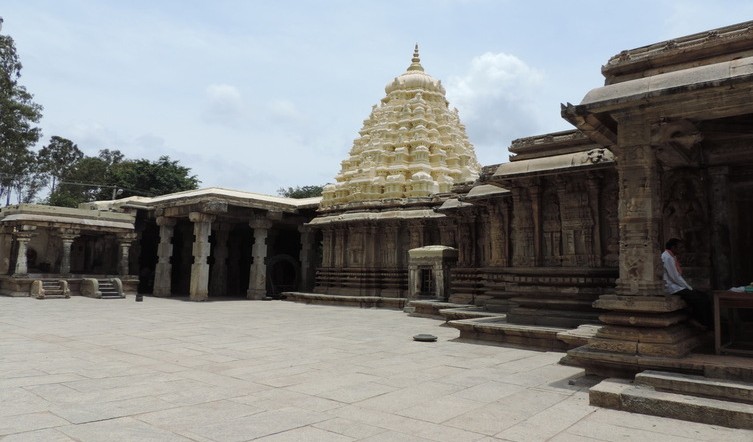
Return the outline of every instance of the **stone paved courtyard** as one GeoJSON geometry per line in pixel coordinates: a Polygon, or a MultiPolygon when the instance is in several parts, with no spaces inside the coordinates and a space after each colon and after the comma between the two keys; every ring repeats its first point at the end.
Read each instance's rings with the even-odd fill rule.
{"type": "Polygon", "coordinates": [[[594,382],[576,368],[557,365],[562,354],[456,342],[457,330],[440,326],[442,321],[409,317],[398,311],[304,305],[278,301],[222,301],[195,303],[176,299],[104,300],[76,297],[41,301],[29,298],[0,298],[0,438],[4,441],[353,441],[495,441],[657,440],[752,441],[753,432],[599,409],[588,406],[587,388],[594,382]],[[417,333],[432,333],[440,338],[434,343],[420,343],[410,339],[417,333]]]}

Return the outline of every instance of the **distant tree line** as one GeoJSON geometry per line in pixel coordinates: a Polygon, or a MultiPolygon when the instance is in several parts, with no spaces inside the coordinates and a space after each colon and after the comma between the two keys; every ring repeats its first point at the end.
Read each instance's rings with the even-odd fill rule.
{"type": "Polygon", "coordinates": [[[323,186],[313,185],[308,186],[284,187],[278,189],[278,195],[290,198],[296,198],[296,199],[313,197],[322,196],[323,186]]]}
{"type": "Polygon", "coordinates": [[[41,129],[35,125],[42,119],[42,106],[33,101],[33,96],[19,82],[22,67],[13,40],[10,36],[0,35],[0,202],[4,200],[6,206],[11,204],[11,196],[14,192],[18,203],[30,203],[38,200],[38,195],[49,185],[50,193],[44,202],[53,205],[74,207],[83,202],[139,195],[152,196],[197,188],[200,181],[186,168],[164,155],[154,162],[144,159],[127,159],[119,150],[101,149],[96,157],[86,156],[71,140],[58,136],[52,136],[48,145],[41,148],[38,152],[33,149],[42,136],[41,129]]]}

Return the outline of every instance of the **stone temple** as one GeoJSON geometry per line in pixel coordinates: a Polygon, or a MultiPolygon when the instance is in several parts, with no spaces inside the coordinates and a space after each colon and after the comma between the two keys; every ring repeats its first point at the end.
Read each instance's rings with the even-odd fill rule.
{"type": "MultiPolygon", "coordinates": [[[[520,138],[510,143],[511,161],[480,166],[457,111],[449,106],[442,83],[424,72],[417,46],[407,70],[385,86],[385,97],[371,111],[333,183],[326,186],[321,198],[291,199],[215,187],[149,198],[137,197],[86,204],[75,210],[23,204],[0,210],[0,294],[45,297],[79,295],[113,298],[136,292],[161,297],[186,296],[197,302],[222,296],[261,299],[280,297],[300,302],[402,308],[416,315],[441,315],[465,338],[523,347],[567,352],[562,360],[602,376],[647,379],[655,369],[715,382],[753,382],[753,296],[731,295],[727,289],[749,284],[753,279],[753,75],[753,22],[746,22],[617,53],[601,68],[605,79],[576,104],[561,104],[560,115],[574,126],[572,130],[520,138]],[[688,249],[682,256],[686,279],[697,289],[713,294],[718,314],[714,337],[690,324],[682,298],[664,294],[660,254],[665,240],[680,237],[688,249]]],[[[590,392],[593,404],[642,412],[660,412],[633,408],[647,401],[629,400],[631,384],[605,381],[590,392]]],[[[716,415],[700,413],[686,418],[704,421],[716,415]]],[[[751,391],[751,384],[734,384],[733,391],[751,391]]],[[[751,403],[750,396],[731,401],[751,403]]],[[[705,389],[700,396],[717,396],[705,389]]]]}

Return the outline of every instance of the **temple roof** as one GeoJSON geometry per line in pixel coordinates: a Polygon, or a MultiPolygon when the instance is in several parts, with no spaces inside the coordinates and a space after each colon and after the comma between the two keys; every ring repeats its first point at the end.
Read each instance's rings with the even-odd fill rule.
{"type": "Polygon", "coordinates": [[[297,199],[215,187],[178,192],[154,197],[140,197],[136,196],[116,200],[91,202],[82,204],[83,207],[100,210],[117,209],[121,207],[131,207],[149,209],[177,205],[181,205],[214,199],[220,199],[237,206],[279,210],[283,212],[295,213],[298,209],[309,209],[317,207],[322,197],[317,197],[297,199]]]}
{"type": "Polygon", "coordinates": [[[385,87],[386,96],[375,106],[359,132],[360,136],[354,142],[348,157],[343,161],[340,173],[335,177],[336,183],[325,186],[320,208],[326,208],[370,201],[428,197],[435,193],[450,192],[453,185],[460,182],[473,181],[478,177],[480,169],[473,147],[468,140],[465,129],[459,119],[456,109],[450,109],[441,82],[427,74],[421,64],[417,44],[409,68],[385,87]]]}

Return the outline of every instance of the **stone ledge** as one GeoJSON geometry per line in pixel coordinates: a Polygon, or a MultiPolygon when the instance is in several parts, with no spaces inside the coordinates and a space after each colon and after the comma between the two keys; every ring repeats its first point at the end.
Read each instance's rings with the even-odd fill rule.
{"type": "Polygon", "coordinates": [[[439,310],[440,315],[447,321],[469,319],[490,318],[503,318],[507,315],[503,313],[492,312],[483,307],[467,307],[463,308],[444,308],[439,310]]]}
{"type": "Polygon", "coordinates": [[[589,390],[590,405],[630,412],[723,426],[734,428],[753,429],[753,409],[750,405],[714,399],[657,391],[653,387],[633,384],[626,380],[609,378],[596,385],[589,390]]]}
{"type": "Polygon", "coordinates": [[[449,321],[448,325],[459,330],[461,339],[488,341],[519,347],[553,351],[564,351],[572,347],[557,338],[557,334],[568,329],[562,328],[534,326],[507,323],[503,315],[498,317],[449,321]]]}
{"type": "Polygon", "coordinates": [[[428,317],[439,319],[446,319],[441,313],[441,310],[446,309],[453,309],[457,308],[474,307],[466,304],[459,304],[434,300],[413,300],[408,302],[408,306],[413,309],[410,313],[411,316],[428,317]]]}
{"type": "Polygon", "coordinates": [[[649,386],[658,391],[662,391],[717,399],[729,401],[753,404],[753,384],[744,382],[709,378],[702,376],[689,375],[659,371],[647,370],[636,375],[635,382],[639,384],[649,386]]]}
{"type": "Polygon", "coordinates": [[[390,298],[374,296],[360,296],[332,295],[311,293],[293,292],[282,292],[281,295],[288,301],[312,304],[346,306],[365,308],[377,308],[402,309],[406,306],[407,299],[403,298],[390,298]]]}

